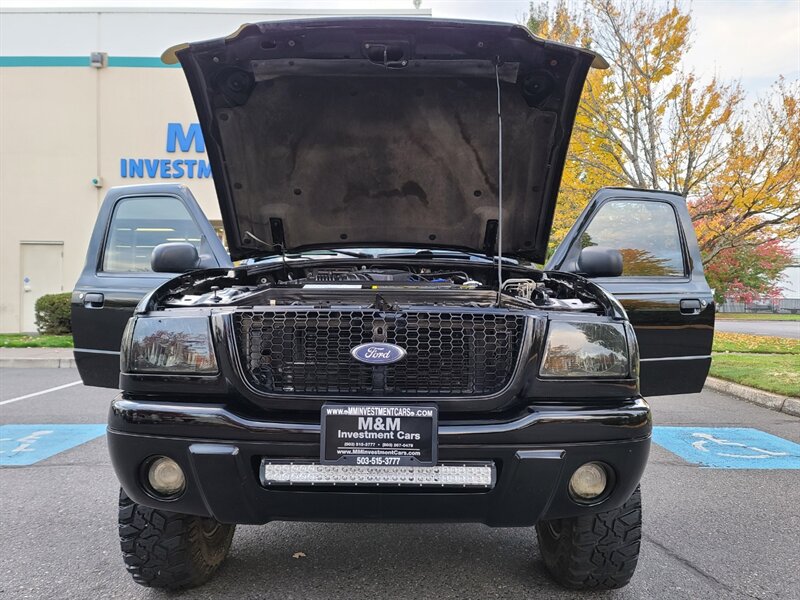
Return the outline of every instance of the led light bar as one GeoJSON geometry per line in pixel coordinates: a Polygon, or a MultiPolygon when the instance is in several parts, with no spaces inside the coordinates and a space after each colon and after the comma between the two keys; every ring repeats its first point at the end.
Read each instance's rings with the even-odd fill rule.
{"type": "Polygon", "coordinates": [[[381,466],[328,465],[310,462],[278,461],[263,459],[261,465],[261,480],[263,485],[367,485],[388,486],[492,488],[495,483],[495,467],[493,462],[445,463],[439,465],[422,467],[408,466],[395,467],[381,466]]]}

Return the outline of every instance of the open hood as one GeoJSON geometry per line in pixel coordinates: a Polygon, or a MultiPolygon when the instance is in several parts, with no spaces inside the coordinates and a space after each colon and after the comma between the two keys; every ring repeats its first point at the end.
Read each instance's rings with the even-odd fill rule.
{"type": "Polygon", "coordinates": [[[165,52],[163,61],[182,63],[202,126],[232,259],[323,247],[372,246],[447,247],[496,254],[498,236],[499,148],[497,98],[499,81],[502,121],[503,253],[542,262],[545,256],[562,170],[581,90],[589,67],[607,67],[603,59],[588,51],[538,39],[520,25],[428,19],[381,18],[351,18],[272,22],[246,25],[227,38],[178,46],[165,52]]]}

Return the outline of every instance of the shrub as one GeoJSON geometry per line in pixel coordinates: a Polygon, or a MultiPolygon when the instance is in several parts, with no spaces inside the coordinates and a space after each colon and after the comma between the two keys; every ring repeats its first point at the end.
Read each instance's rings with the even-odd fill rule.
{"type": "Polygon", "coordinates": [[[72,332],[71,327],[71,292],[52,294],[44,295],[37,299],[35,305],[35,321],[38,331],[42,334],[67,334],[72,332]]]}

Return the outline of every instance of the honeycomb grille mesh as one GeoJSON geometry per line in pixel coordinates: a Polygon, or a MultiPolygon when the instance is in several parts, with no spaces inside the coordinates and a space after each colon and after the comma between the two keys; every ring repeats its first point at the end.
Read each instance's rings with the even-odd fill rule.
{"type": "Polygon", "coordinates": [[[484,396],[500,391],[508,384],[518,360],[525,324],[525,317],[506,313],[432,312],[412,312],[390,313],[375,311],[325,310],[299,310],[295,311],[249,311],[233,313],[233,325],[240,359],[245,375],[255,388],[269,394],[373,396],[391,397],[414,396],[484,396]],[[396,344],[407,351],[405,359],[391,365],[373,366],[358,362],[349,353],[354,346],[374,341],[396,344]]]}

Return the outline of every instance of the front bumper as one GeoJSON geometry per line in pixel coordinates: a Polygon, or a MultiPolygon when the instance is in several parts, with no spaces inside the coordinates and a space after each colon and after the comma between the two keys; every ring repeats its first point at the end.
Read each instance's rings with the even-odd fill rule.
{"type": "Polygon", "coordinates": [[[495,526],[528,526],[540,521],[608,510],[622,505],[638,485],[646,464],[650,446],[651,416],[647,403],[639,397],[615,406],[589,409],[575,408],[531,407],[526,415],[507,421],[439,421],[439,460],[443,462],[466,461],[494,461],[497,481],[492,489],[349,487],[264,487],[258,478],[261,459],[319,459],[319,423],[268,421],[240,416],[219,405],[169,403],[119,398],[112,403],[109,419],[108,438],[112,462],[124,490],[136,502],[164,510],[213,517],[224,523],[258,524],[276,520],[414,522],[480,522],[495,526]],[[185,492],[176,500],[157,500],[142,485],[142,464],[152,455],[170,456],[182,466],[188,482],[185,492]],[[611,468],[613,489],[601,502],[590,506],[573,501],[567,490],[569,478],[577,467],[588,461],[601,461],[611,468]]]}

